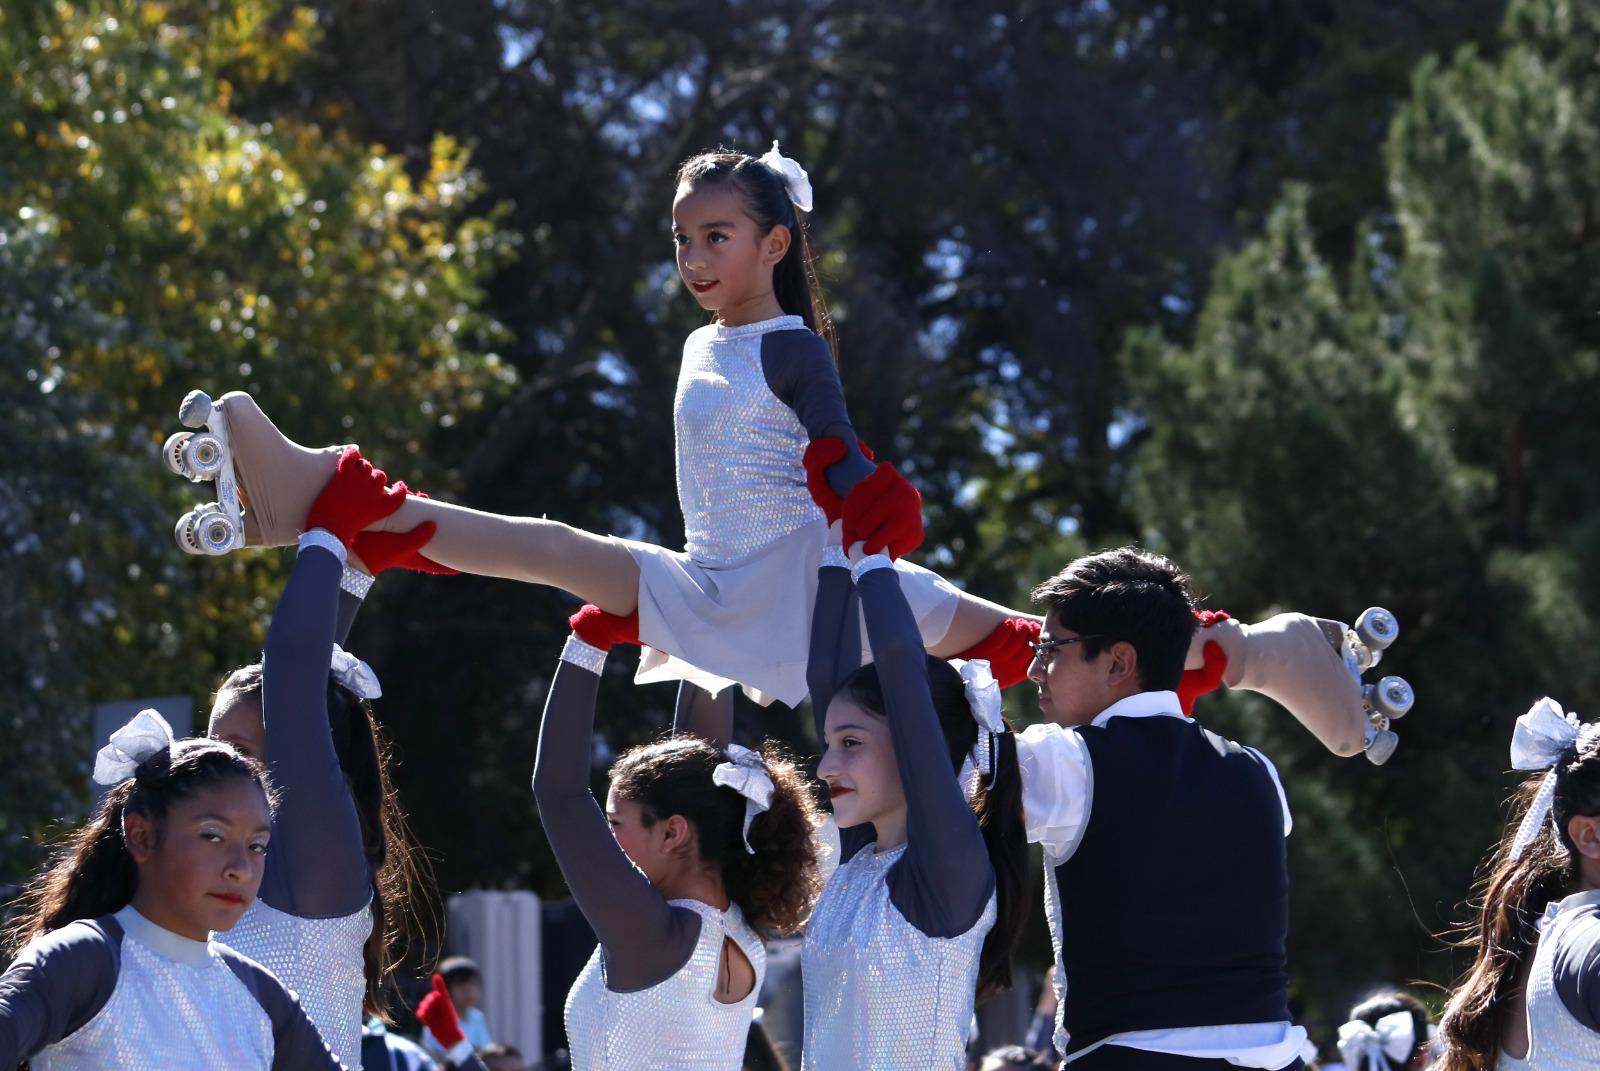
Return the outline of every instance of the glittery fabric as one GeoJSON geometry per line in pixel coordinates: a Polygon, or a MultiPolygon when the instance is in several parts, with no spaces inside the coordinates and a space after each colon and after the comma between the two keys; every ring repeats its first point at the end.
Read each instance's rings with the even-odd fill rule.
{"type": "Polygon", "coordinates": [[[359,1068],[365,988],[364,947],[373,925],[370,907],[337,919],[303,919],[282,912],[257,899],[233,929],[215,938],[267,968],[297,997],[326,1044],[347,1067],[359,1068]]]}
{"type": "Polygon", "coordinates": [[[565,1016],[574,1071],[739,1071],[755,1004],[765,975],[765,949],[756,933],[747,925],[737,904],[722,912],[695,900],[672,900],[670,904],[694,910],[702,919],[700,935],[688,963],[668,980],[635,992],[615,992],[606,987],[601,949],[597,948],[568,994],[565,1016]],[[756,983],[746,999],[728,1005],[715,999],[724,937],[732,938],[753,965],[756,983]]]}
{"type": "Polygon", "coordinates": [[[585,642],[574,634],[567,638],[561,654],[561,660],[598,675],[603,671],[608,652],[585,642]]]}
{"type": "Polygon", "coordinates": [[[802,1068],[813,1071],[964,1068],[982,945],[996,918],[996,902],[992,896],[975,926],[954,939],[929,937],[910,924],[890,901],[887,872],[906,850],[904,845],[881,854],[865,847],[834,871],[808,925],[802,952],[805,1016],[802,1068]]]}
{"type": "MultiPolygon", "coordinates": [[[[33,1071],[196,1071],[270,1069],[275,1049],[268,1015],[223,959],[212,951],[189,962],[172,959],[143,944],[130,932],[123,938],[118,982],[106,1006],[81,1029],[30,1058],[33,1071]]],[[[206,948],[197,942],[186,942],[197,949],[206,948]]]]}
{"type": "Polygon", "coordinates": [[[340,582],[341,589],[359,598],[363,598],[367,595],[374,583],[375,578],[356,569],[345,563],[342,570],[340,582]]]}
{"type": "Polygon", "coordinates": [[[1540,937],[1525,990],[1530,1047],[1526,1060],[1516,1065],[1538,1071],[1554,1071],[1585,1067],[1600,1067],[1600,1034],[1576,1020],[1563,1002],[1555,987],[1554,971],[1558,950],[1577,928],[1594,925],[1593,907],[1600,899],[1600,894],[1577,894],[1548,907],[1540,924],[1540,937]]]}
{"type": "Polygon", "coordinates": [[[799,316],[786,316],[734,328],[712,325],[693,332],[685,344],[674,407],[678,489],[690,556],[702,564],[717,566],[738,564],[774,541],[822,517],[807,491],[802,457],[809,438],[793,410],[773,394],[764,376],[760,342],[766,333],[805,327],[799,316]]]}

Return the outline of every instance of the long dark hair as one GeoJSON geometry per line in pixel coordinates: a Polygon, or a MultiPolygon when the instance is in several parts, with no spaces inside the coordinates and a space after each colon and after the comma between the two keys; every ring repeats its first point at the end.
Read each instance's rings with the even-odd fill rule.
{"type": "Polygon", "coordinates": [[[1495,1065],[1504,1014],[1516,989],[1526,959],[1538,940],[1537,923],[1547,905],[1566,895],[1578,877],[1580,856],[1572,843],[1567,827],[1573,816],[1600,816],[1600,734],[1591,731],[1582,748],[1570,749],[1556,765],[1556,784],[1552,813],[1553,819],[1517,860],[1510,855],[1517,828],[1546,775],[1536,772],[1518,789],[1508,828],[1486,863],[1479,885],[1480,902],[1477,916],[1464,930],[1459,945],[1476,950],[1474,962],[1447,1002],[1439,1027],[1443,1053],[1433,1066],[1440,1071],[1470,1071],[1495,1065]]]}
{"type": "MultiPolygon", "coordinates": [[[[1011,953],[1027,914],[1027,844],[1022,805],[1022,787],[1015,737],[1009,730],[995,737],[993,776],[986,782],[981,779],[971,802],[978,819],[996,881],[997,917],[981,951],[976,997],[979,1004],[1011,985],[1011,953]]],[[[978,729],[961,675],[949,662],[927,655],[927,667],[931,694],[954,772],[960,770],[977,743],[978,729]]],[[[839,691],[863,708],[884,717],[887,708],[876,664],[867,664],[850,676],[839,691]]]]}
{"type": "Polygon", "coordinates": [[[89,919],[116,912],[131,902],[137,887],[139,870],[123,839],[123,819],[126,814],[145,816],[159,832],[175,803],[232,780],[251,780],[261,787],[270,809],[276,803],[264,766],[223,742],[204,738],[185,739],[152,755],[138,766],[133,775],[110,789],[91,819],[64,839],[45,868],[32,880],[12,906],[15,916],[0,938],[0,952],[9,957],[34,938],[80,919],[89,919]]]}
{"type": "Polygon", "coordinates": [[[835,332],[815,269],[805,218],[791,200],[783,177],[753,156],[725,148],[692,156],[679,167],[676,184],[693,188],[722,183],[738,191],[748,213],[763,237],[780,224],[790,229],[791,245],[783,258],[774,266],[773,279],[775,295],[784,312],[801,317],[809,329],[825,338],[831,351],[837,353],[835,332]]]}
{"type": "MultiPolygon", "coordinates": [[[[424,927],[419,916],[425,907],[424,857],[415,848],[407,820],[389,776],[389,751],[369,704],[328,676],[327,706],[332,741],[359,817],[366,863],[373,874],[371,908],[375,925],[364,946],[365,1012],[384,1017],[383,986],[394,964],[402,958],[410,930],[424,927]]],[[[214,713],[237,702],[262,700],[262,666],[258,663],[235,669],[219,688],[213,704],[214,713]]]]}
{"type": "Polygon", "coordinates": [[[611,790],[620,798],[638,803],[646,827],[679,814],[695,828],[701,863],[720,872],[729,898],[738,905],[751,926],[772,936],[793,934],[804,924],[822,888],[813,833],[821,819],[805,777],[798,766],[770,742],[763,749],[763,760],[775,787],[769,808],[755,817],[749,831],[750,850],[744,846],[743,827],[746,799],[731,788],[714,785],[714,768],[729,759],[724,752],[698,737],[679,736],[631,748],[611,768],[611,790]]]}

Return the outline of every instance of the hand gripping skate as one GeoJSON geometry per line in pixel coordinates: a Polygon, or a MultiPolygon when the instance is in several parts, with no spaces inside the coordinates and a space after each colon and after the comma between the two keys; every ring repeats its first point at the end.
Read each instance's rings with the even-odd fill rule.
{"type": "Polygon", "coordinates": [[[1353,626],[1296,613],[1281,614],[1252,626],[1229,620],[1196,631],[1186,664],[1190,668],[1202,665],[1205,643],[1218,642],[1228,659],[1222,682],[1229,687],[1259,692],[1281,705],[1336,754],[1347,755],[1363,752],[1374,765],[1389,760],[1399,740],[1389,724],[1409,712],[1415,697],[1409,684],[1400,677],[1387,676],[1374,683],[1362,683],[1362,675],[1381,660],[1382,652],[1398,637],[1398,623],[1390,612],[1374,606],[1363,613],[1353,626]]]}
{"type": "Polygon", "coordinates": [[[180,408],[179,419],[186,427],[207,430],[175,433],[166,442],[162,455],[169,469],[196,482],[215,480],[218,499],[191,509],[176,524],[175,539],[182,550],[195,555],[221,555],[245,546],[281,546],[295,543],[309,507],[333,473],[341,446],[310,450],[284,437],[247,393],[231,392],[214,401],[200,389],[188,393],[180,408]]]}

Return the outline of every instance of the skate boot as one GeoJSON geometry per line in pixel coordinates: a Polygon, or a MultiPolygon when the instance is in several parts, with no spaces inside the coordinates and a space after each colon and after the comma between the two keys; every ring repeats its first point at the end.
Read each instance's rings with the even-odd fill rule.
{"type": "Polygon", "coordinates": [[[162,455],[170,470],[195,482],[215,481],[217,500],[191,509],[177,523],[174,536],[181,549],[195,555],[221,555],[246,546],[272,547],[295,544],[309,507],[334,472],[341,446],[312,450],[285,438],[247,393],[233,391],[214,401],[201,390],[191,391],[180,407],[179,422],[197,431],[176,433],[167,439],[162,455]]]}
{"type": "Polygon", "coordinates": [[[1410,685],[1400,677],[1386,676],[1374,683],[1363,683],[1362,676],[1382,659],[1383,653],[1398,635],[1398,623],[1390,612],[1374,607],[1361,614],[1354,626],[1297,613],[1280,614],[1252,626],[1228,619],[1196,631],[1185,667],[1201,668],[1206,644],[1217,643],[1227,658],[1221,681],[1229,687],[1259,692],[1281,705],[1337,755],[1363,753],[1376,765],[1391,758],[1399,739],[1389,726],[1409,711],[1415,699],[1410,685]]]}

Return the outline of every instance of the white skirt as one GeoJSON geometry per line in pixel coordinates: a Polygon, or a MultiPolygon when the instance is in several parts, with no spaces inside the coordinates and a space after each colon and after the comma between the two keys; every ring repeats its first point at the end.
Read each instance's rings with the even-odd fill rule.
{"type": "MultiPolygon", "coordinates": [[[[819,564],[826,541],[827,525],[820,519],[770,544],[746,561],[727,567],[705,566],[681,552],[631,540],[615,539],[631,553],[640,570],[639,637],[646,646],[635,679],[638,684],[685,679],[715,694],[737,682],[756,702],[798,705],[808,693],[806,673],[819,564]]],[[[894,566],[926,646],[936,645],[948,633],[961,591],[931,571],[902,560],[894,566]]],[[[863,659],[870,658],[863,627],[863,659]]]]}

